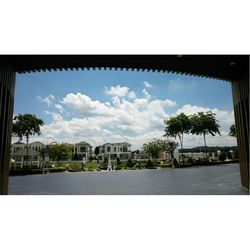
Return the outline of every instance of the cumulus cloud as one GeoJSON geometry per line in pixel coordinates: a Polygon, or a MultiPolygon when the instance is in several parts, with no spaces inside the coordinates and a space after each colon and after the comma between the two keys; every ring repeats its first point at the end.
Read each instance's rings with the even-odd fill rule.
{"type": "Polygon", "coordinates": [[[123,87],[119,85],[115,86],[116,87],[112,86],[110,88],[106,88],[106,91],[105,91],[107,95],[114,96],[123,97],[127,95],[129,90],[129,88],[124,86],[123,87]]]}
{"type": "MultiPolygon", "coordinates": [[[[115,142],[126,141],[132,144],[132,150],[137,149],[153,138],[163,138],[164,130],[165,125],[163,121],[171,116],[183,112],[189,115],[202,111],[212,110],[216,115],[217,120],[223,125],[222,130],[222,136],[207,136],[207,144],[212,146],[223,145],[236,145],[236,139],[228,136],[227,128],[234,122],[233,111],[220,110],[216,108],[212,109],[208,107],[197,106],[189,104],[184,105],[176,110],[174,114],[172,109],[177,106],[176,101],[168,99],[158,99],[151,97],[146,88],[142,90],[144,98],[137,98],[135,93],[127,87],[111,88],[105,91],[110,91],[110,100],[103,102],[99,100],[93,100],[84,93],[69,93],[63,97],[61,102],[54,105],[57,112],[46,111],[46,114],[52,117],[52,122],[42,127],[42,133],[48,137],[53,137],[60,141],[68,142],[84,140],[95,146],[103,144],[107,142],[115,142]],[[65,116],[70,112],[71,116],[65,116]]],[[[202,137],[193,135],[184,135],[184,147],[191,147],[203,145],[202,137]]]]}
{"type": "Polygon", "coordinates": [[[49,107],[52,106],[53,102],[54,104],[55,98],[51,93],[49,96],[42,98],[41,96],[37,96],[37,97],[41,102],[46,103],[49,107]]]}
{"type": "Polygon", "coordinates": [[[146,99],[151,99],[151,96],[145,88],[142,90],[142,91],[146,99]]]}
{"type": "Polygon", "coordinates": [[[144,81],[143,84],[145,88],[152,88],[153,86],[153,85],[146,81],[144,81]]]}
{"type": "Polygon", "coordinates": [[[164,128],[163,120],[168,117],[168,109],[176,105],[176,102],[168,99],[161,100],[149,98],[149,93],[145,90],[144,92],[145,98],[137,98],[134,92],[129,92],[127,96],[120,95],[111,96],[111,101],[102,102],[98,100],[93,100],[88,96],[82,93],[69,93],[63,97],[60,103],[56,103],[54,107],[57,109],[58,113],[47,111],[46,114],[52,117],[52,122],[43,126],[42,131],[47,136],[54,136],[62,141],[73,140],[87,140],[95,146],[110,141],[112,142],[127,141],[132,144],[134,149],[140,148],[142,144],[148,140],[151,136],[155,137],[158,136],[162,137],[164,128]],[[71,113],[71,117],[66,117],[66,113],[71,113]]]}
{"type": "Polygon", "coordinates": [[[131,93],[130,91],[128,97],[131,99],[135,99],[136,97],[136,96],[135,92],[131,91],[131,93]]]}
{"type": "Polygon", "coordinates": [[[60,104],[55,104],[55,108],[61,113],[63,113],[64,109],[62,105],[60,104]]]}
{"type": "Polygon", "coordinates": [[[74,114],[86,116],[102,116],[111,115],[112,110],[111,109],[108,105],[97,100],[93,100],[88,96],[81,93],[70,93],[65,96],[61,102],[61,103],[71,110],[74,114]]]}

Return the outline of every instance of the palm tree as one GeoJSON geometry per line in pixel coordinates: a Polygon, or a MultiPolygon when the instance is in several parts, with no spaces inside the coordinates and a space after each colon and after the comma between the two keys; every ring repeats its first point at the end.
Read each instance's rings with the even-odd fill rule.
{"type": "Polygon", "coordinates": [[[13,133],[14,135],[19,137],[19,138],[21,141],[24,136],[26,139],[26,167],[28,164],[28,147],[29,137],[36,134],[39,135],[41,134],[40,130],[40,126],[43,126],[44,122],[40,119],[38,119],[35,115],[29,114],[20,114],[14,117],[13,126],[13,133]]]}
{"type": "Polygon", "coordinates": [[[229,135],[233,137],[236,137],[236,128],[234,124],[232,126],[231,124],[229,135]]]}
{"type": "Polygon", "coordinates": [[[210,135],[214,136],[217,134],[221,135],[220,134],[219,128],[220,126],[215,118],[215,114],[210,111],[209,111],[205,113],[203,112],[198,112],[198,114],[193,115],[190,117],[191,125],[191,131],[189,131],[193,134],[199,135],[203,135],[204,141],[206,158],[207,158],[207,154],[206,135],[208,134],[212,134],[210,135]]]}

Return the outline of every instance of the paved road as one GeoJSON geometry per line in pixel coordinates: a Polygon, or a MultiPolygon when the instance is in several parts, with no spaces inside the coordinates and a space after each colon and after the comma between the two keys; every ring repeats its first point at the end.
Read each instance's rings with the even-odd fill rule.
{"type": "Polygon", "coordinates": [[[204,166],[181,169],[144,170],[137,170],[109,172],[93,172],[71,173],[60,173],[41,175],[18,176],[9,178],[9,194],[16,195],[244,195],[250,193],[240,186],[239,164],[228,164],[230,165],[204,166]]]}

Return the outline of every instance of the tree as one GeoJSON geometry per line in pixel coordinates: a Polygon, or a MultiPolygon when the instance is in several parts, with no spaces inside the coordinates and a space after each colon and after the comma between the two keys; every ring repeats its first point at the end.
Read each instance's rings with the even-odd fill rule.
{"type": "Polygon", "coordinates": [[[166,123],[165,131],[165,135],[163,136],[174,137],[174,138],[178,137],[180,142],[181,148],[182,150],[183,148],[183,137],[185,133],[189,133],[191,126],[190,120],[188,116],[186,116],[183,112],[175,117],[173,117],[169,119],[164,121],[165,125],[166,123]]]}
{"type": "Polygon", "coordinates": [[[232,126],[231,124],[229,135],[233,137],[236,137],[236,128],[234,124],[232,126]]]}
{"type": "Polygon", "coordinates": [[[165,131],[165,135],[163,136],[174,137],[175,139],[177,136],[180,142],[181,150],[182,154],[183,152],[183,140],[184,134],[188,134],[191,128],[191,123],[189,117],[183,113],[180,114],[164,121],[165,125],[166,123],[165,131]]]}
{"type": "Polygon", "coordinates": [[[24,136],[26,139],[26,165],[28,165],[28,145],[30,136],[35,135],[37,134],[38,136],[41,134],[40,127],[44,125],[44,121],[38,118],[34,115],[30,114],[20,114],[16,116],[15,116],[13,120],[13,135],[18,136],[21,141],[24,136]]]}
{"type": "Polygon", "coordinates": [[[99,160],[100,148],[98,145],[96,148],[95,146],[95,151],[94,152],[97,157],[97,162],[99,165],[99,160]]]}
{"type": "Polygon", "coordinates": [[[48,145],[48,150],[49,156],[53,161],[57,161],[59,163],[60,160],[66,160],[70,158],[72,152],[70,147],[64,144],[55,143],[48,145]]]}
{"type": "Polygon", "coordinates": [[[41,148],[39,151],[39,155],[41,156],[43,160],[45,159],[46,149],[47,148],[41,148]]]}
{"type": "Polygon", "coordinates": [[[214,136],[217,134],[221,135],[220,134],[219,128],[220,126],[218,123],[218,122],[215,117],[215,114],[210,111],[205,112],[207,113],[202,112],[198,112],[198,114],[193,115],[190,117],[191,125],[191,133],[194,134],[199,135],[203,135],[204,141],[205,151],[206,157],[207,159],[207,154],[206,135],[208,134],[212,134],[210,135],[214,136]]]}
{"type": "Polygon", "coordinates": [[[94,152],[96,156],[98,156],[100,152],[100,147],[98,146],[96,147],[94,152]]]}
{"type": "Polygon", "coordinates": [[[168,149],[167,148],[168,142],[164,140],[156,139],[151,140],[153,141],[143,144],[143,145],[142,149],[144,153],[155,159],[157,158],[160,152],[160,151],[168,149]]]}

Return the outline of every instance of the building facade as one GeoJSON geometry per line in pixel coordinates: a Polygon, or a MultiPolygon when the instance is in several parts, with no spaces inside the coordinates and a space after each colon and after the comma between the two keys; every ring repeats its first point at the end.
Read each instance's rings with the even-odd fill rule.
{"type": "Polygon", "coordinates": [[[109,154],[112,160],[118,158],[119,158],[122,160],[126,160],[130,158],[131,154],[131,149],[130,151],[131,144],[130,144],[126,142],[123,142],[119,143],[107,143],[103,145],[99,146],[100,150],[100,154],[99,155],[103,161],[104,157],[109,157],[109,154]]]}
{"type": "MultiPolygon", "coordinates": [[[[11,167],[15,168],[18,167],[23,168],[24,165],[27,159],[27,145],[21,142],[15,142],[17,143],[13,143],[11,149],[11,158],[12,160],[11,167]]],[[[42,158],[40,155],[40,150],[45,147],[45,144],[41,143],[43,142],[36,141],[29,144],[28,145],[28,165],[30,165],[40,167],[41,161],[42,163],[42,158]]]]}
{"type": "Polygon", "coordinates": [[[92,155],[92,146],[88,143],[84,141],[82,141],[80,142],[75,144],[74,147],[74,155],[77,156],[78,160],[84,160],[84,158],[87,162],[92,155]]]}

